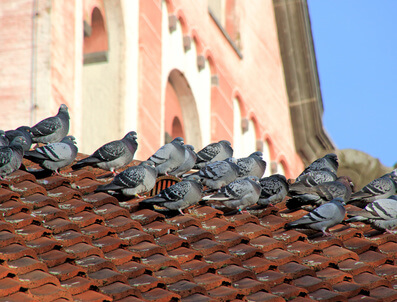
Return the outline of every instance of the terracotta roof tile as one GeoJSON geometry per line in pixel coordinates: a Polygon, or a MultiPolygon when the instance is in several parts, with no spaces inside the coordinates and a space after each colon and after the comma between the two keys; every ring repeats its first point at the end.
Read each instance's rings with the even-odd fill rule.
{"type": "Polygon", "coordinates": [[[216,241],[217,241],[222,244],[229,248],[243,243],[244,244],[249,242],[249,238],[240,234],[230,231],[225,231],[215,236],[216,241]]]}
{"type": "Polygon", "coordinates": [[[118,248],[104,254],[105,258],[110,260],[110,261],[116,265],[120,265],[122,264],[139,258],[139,254],[120,248],[118,248]]]}
{"type": "Polygon", "coordinates": [[[154,273],[155,276],[164,283],[167,284],[172,284],[181,280],[184,280],[193,281],[193,277],[190,274],[183,270],[172,267],[166,267],[166,268],[159,270],[154,273]]]}
{"type": "Polygon", "coordinates": [[[273,294],[282,297],[287,300],[289,300],[294,297],[301,296],[307,296],[308,292],[306,289],[299,287],[294,286],[286,283],[283,283],[271,288],[271,293],[273,294]]]}
{"type": "Polygon", "coordinates": [[[129,297],[140,297],[142,296],[140,291],[133,287],[121,282],[114,282],[114,283],[107,285],[101,287],[100,290],[105,295],[109,296],[114,300],[120,301],[121,299],[129,297]]]}
{"type": "Polygon", "coordinates": [[[305,275],[301,277],[295,279],[291,281],[291,284],[297,287],[301,287],[305,289],[310,293],[316,291],[320,289],[326,289],[330,290],[332,289],[331,285],[327,282],[322,280],[322,279],[315,277],[315,273],[314,275],[305,275]]]}
{"type": "Polygon", "coordinates": [[[167,234],[165,235],[160,237],[155,240],[157,244],[163,247],[169,252],[176,249],[180,247],[189,247],[189,246],[188,242],[184,239],[180,237],[173,234],[167,234]]]}
{"type": "Polygon", "coordinates": [[[235,229],[234,228],[233,225],[229,222],[219,218],[216,217],[202,222],[201,225],[203,228],[204,229],[214,234],[214,235],[218,235],[218,234],[228,230],[231,228],[235,229]]]}
{"type": "Polygon", "coordinates": [[[380,286],[384,286],[389,287],[391,286],[391,283],[387,280],[376,275],[366,272],[362,273],[354,276],[353,279],[355,282],[359,284],[369,288],[371,290],[380,286]]]}
{"type": "Polygon", "coordinates": [[[23,301],[30,302],[37,301],[33,299],[30,294],[25,293],[21,292],[17,292],[15,293],[3,298],[0,297],[0,301],[2,302],[15,301],[23,301]]]}
{"type": "Polygon", "coordinates": [[[158,237],[160,237],[166,234],[174,233],[175,232],[177,228],[175,226],[168,224],[164,222],[158,221],[154,221],[150,223],[143,226],[143,230],[149,234],[150,234],[157,238],[158,237]]]}
{"type": "Polygon", "coordinates": [[[316,291],[309,294],[309,297],[313,299],[318,301],[319,300],[328,302],[332,302],[341,301],[339,302],[347,301],[347,298],[346,298],[342,295],[336,292],[325,289],[320,289],[316,291]]]}
{"type": "Polygon", "coordinates": [[[370,296],[377,299],[381,301],[396,301],[397,299],[397,290],[385,287],[379,287],[370,291],[370,296]]]}
{"type": "Polygon", "coordinates": [[[170,257],[162,255],[163,254],[154,254],[154,255],[144,258],[141,259],[141,262],[149,267],[151,270],[156,271],[168,266],[172,267],[179,268],[181,267],[180,262],[170,257]]]}
{"type": "Polygon", "coordinates": [[[209,291],[208,290],[208,295],[213,298],[219,301],[227,301],[238,298],[242,296],[237,289],[236,289],[229,287],[223,286],[219,286],[221,287],[218,287],[209,291]]]}
{"type": "Polygon", "coordinates": [[[216,269],[218,269],[227,265],[234,264],[238,266],[241,266],[242,264],[241,260],[229,254],[221,252],[216,252],[212,254],[205,257],[204,256],[204,261],[209,264],[213,265],[216,269]]]}
{"type": "Polygon", "coordinates": [[[128,278],[131,279],[135,278],[145,273],[145,272],[148,274],[152,274],[152,270],[149,270],[147,266],[143,264],[139,263],[135,261],[130,261],[128,262],[127,262],[117,266],[117,270],[128,278]]]}
{"type": "Polygon", "coordinates": [[[305,276],[316,276],[316,274],[313,270],[306,266],[295,262],[288,262],[288,263],[280,265],[277,269],[282,273],[289,279],[296,279],[305,276]]]}
{"type": "Polygon", "coordinates": [[[347,298],[351,298],[361,294],[365,295],[369,295],[369,289],[364,286],[361,285],[354,282],[351,282],[343,281],[341,282],[333,285],[333,290],[346,297],[347,298]]]}
{"type": "Polygon", "coordinates": [[[88,290],[79,294],[73,295],[73,300],[79,302],[111,302],[113,299],[109,296],[92,290],[88,290]]]}
{"type": "Polygon", "coordinates": [[[75,259],[75,256],[62,251],[56,250],[52,250],[45,253],[41,254],[40,254],[38,258],[43,262],[50,268],[64,263],[75,259]]]}
{"type": "Polygon", "coordinates": [[[57,286],[53,284],[46,284],[36,288],[30,289],[30,292],[34,298],[40,301],[51,301],[56,299],[63,298],[70,300],[72,299],[71,293],[68,291],[59,286],[57,286]]]}
{"type": "Polygon", "coordinates": [[[208,272],[215,272],[214,266],[212,264],[208,263],[198,260],[195,259],[188,262],[181,264],[180,267],[187,272],[188,272],[194,277],[201,275],[208,272]]]}
{"type": "Polygon", "coordinates": [[[142,294],[143,299],[150,301],[163,302],[173,301],[177,301],[181,299],[181,298],[178,294],[174,293],[174,292],[159,288],[155,288],[151,290],[142,294]]]}
{"type": "Polygon", "coordinates": [[[222,244],[216,241],[205,238],[203,239],[198,241],[191,244],[192,249],[196,250],[197,251],[201,254],[205,256],[212,254],[216,252],[227,252],[227,248],[222,244]]]}
{"type": "Polygon", "coordinates": [[[20,212],[27,212],[29,209],[30,208],[26,205],[22,203],[15,200],[10,200],[0,204],[0,216],[10,216],[16,214],[20,212]]]}
{"type": "Polygon", "coordinates": [[[1,295],[2,297],[10,295],[16,293],[20,290],[22,285],[20,284],[22,283],[17,280],[12,278],[2,278],[4,279],[0,279],[0,289],[1,295]]]}
{"type": "Polygon", "coordinates": [[[242,266],[252,271],[256,274],[266,271],[270,269],[274,269],[278,266],[277,265],[276,263],[265,259],[261,257],[253,257],[249,259],[242,262],[242,266]]]}
{"type": "Polygon", "coordinates": [[[260,236],[266,236],[271,237],[272,235],[270,231],[266,228],[254,223],[250,222],[246,223],[246,224],[236,227],[235,231],[241,235],[248,237],[251,240],[256,238],[260,236]]]}

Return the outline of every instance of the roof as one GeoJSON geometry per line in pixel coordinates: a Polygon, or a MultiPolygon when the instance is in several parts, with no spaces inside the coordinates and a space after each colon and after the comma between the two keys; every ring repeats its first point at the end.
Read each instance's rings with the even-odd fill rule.
{"type": "Polygon", "coordinates": [[[285,207],[285,203],[244,214],[226,216],[220,211],[207,206],[199,206],[189,209],[186,215],[167,216],[163,213],[138,207],[139,199],[118,199],[106,193],[94,193],[95,188],[105,180],[100,177],[106,172],[99,169],[85,168],[78,171],[64,170],[67,177],[28,172],[39,167],[24,159],[24,164],[28,171],[22,168],[0,182],[0,301],[229,301],[233,300],[262,301],[390,301],[397,301],[397,235],[387,233],[379,233],[364,223],[342,224],[332,227],[333,237],[317,237],[306,231],[284,229],[285,223],[298,218],[308,212],[301,210],[290,212],[285,207]]]}

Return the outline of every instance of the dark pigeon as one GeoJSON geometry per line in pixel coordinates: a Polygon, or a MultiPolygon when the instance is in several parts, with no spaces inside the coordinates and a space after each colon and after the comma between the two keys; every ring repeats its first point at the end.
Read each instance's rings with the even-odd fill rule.
{"type": "Polygon", "coordinates": [[[195,153],[194,148],[192,145],[184,145],[185,149],[185,155],[183,163],[175,170],[168,174],[173,175],[177,177],[181,177],[187,172],[191,170],[195,164],[197,158],[197,154],[195,153]]]}
{"type": "Polygon", "coordinates": [[[22,137],[17,137],[7,146],[0,147],[0,178],[4,178],[6,176],[19,169],[21,165],[23,158],[24,153],[23,148],[23,144],[26,144],[26,140],[22,137]]]}
{"type": "Polygon", "coordinates": [[[234,181],[238,178],[239,172],[239,168],[237,165],[237,160],[234,158],[228,160],[220,161],[209,163],[194,174],[199,175],[203,184],[212,190],[217,190],[224,186],[225,186],[234,181]]]}
{"type": "Polygon", "coordinates": [[[288,192],[289,185],[285,176],[279,174],[275,174],[268,177],[260,178],[259,182],[261,186],[261,193],[258,201],[258,205],[265,206],[274,205],[284,200],[288,192]]]}
{"type": "Polygon", "coordinates": [[[33,142],[32,139],[32,134],[29,126],[21,126],[14,130],[7,130],[5,133],[6,136],[9,142],[11,142],[15,137],[20,136],[24,137],[26,141],[26,142],[27,143],[23,144],[24,152],[29,151],[33,142]]]}
{"type": "Polygon", "coordinates": [[[197,153],[197,157],[196,164],[194,167],[196,169],[200,169],[209,163],[224,160],[233,156],[233,149],[230,142],[226,140],[221,140],[221,141],[209,144],[202,149],[197,153]]]}

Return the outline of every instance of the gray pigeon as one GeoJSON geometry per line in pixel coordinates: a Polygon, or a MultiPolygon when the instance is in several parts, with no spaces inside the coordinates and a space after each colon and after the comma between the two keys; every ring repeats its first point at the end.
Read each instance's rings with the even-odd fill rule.
{"type": "Polygon", "coordinates": [[[185,153],[184,162],[175,170],[168,174],[173,175],[177,177],[181,177],[184,174],[192,169],[195,164],[197,157],[197,155],[194,151],[194,147],[191,145],[184,145],[185,149],[185,153]]]}
{"type": "Polygon", "coordinates": [[[37,124],[30,128],[32,135],[32,141],[36,143],[45,143],[43,144],[59,142],[68,134],[69,128],[69,118],[68,108],[65,104],[61,104],[57,115],[47,118],[37,123],[37,124]]]}
{"type": "Polygon", "coordinates": [[[337,174],[338,166],[339,166],[338,159],[337,155],[333,153],[330,153],[316,160],[309,165],[304,170],[298,177],[299,178],[300,176],[305,174],[311,171],[315,171],[327,169],[335,174],[337,174]]]}
{"type": "Polygon", "coordinates": [[[286,229],[295,228],[307,228],[322,231],[323,236],[329,236],[332,234],[327,231],[328,229],[342,222],[345,216],[346,212],[343,199],[339,198],[335,198],[329,202],[320,206],[302,217],[302,218],[286,224],[285,227],[286,229]]]}
{"type": "Polygon", "coordinates": [[[203,200],[210,201],[218,201],[227,208],[231,208],[239,210],[240,212],[249,206],[256,204],[260,196],[261,191],[261,187],[259,183],[259,178],[255,176],[248,176],[248,177],[236,180],[221,188],[214,194],[204,197],[203,200]]]}
{"type": "Polygon", "coordinates": [[[259,151],[256,151],[251,154],[247,157],[237,159],[237,164],[239,168],[239,177],[253,176],[257,176],[258,178],[262,178],[264,173],[266,169],[266,163],[263,159],[263,153],[259,151]]]}
{"type": "Polygon", "coordinates": [[[32,139],[32,134],[29,126],[21,126],[14,130],[7,130],[5,133],[6,136],[9,142],[11,142],[15,137],[19,136],[23,136],[25,139],[26,140],[26,144],[23,145],[24,149],[24,152],[29,151],[33,142],[32,139]]]}
{"type": "Polygon", "coordinates": [[[290,189],[293,189],[297,187],[310,187],[318,185],[325,182],[335,181],[337,179],[337,175],[329,170],[327,169],[324,169],[320,170],[316,170],[310,171],[305,174],[301,175],[297,178],[296,178],[295,182],[290,185],[290,189]]]}
{"type": "Polygon", "coordinates": [[[305,205],[313,205],[318,206],[332,200],[336,198],[340,198],[346,202],[349,200],[352,193],[353,184],[351,180],[348,176],[341,176],[334,181],[328,182],[323,183],[316,186],[310,187],[297,187],[289,190],[289,195],[293,197],[287,200],[286,205],[288,209],[295,209],[305,205]]]}
{"type": "Polygon", "coordinates": [[[239,172],[239,168],[236,163],[238,161],[234,158],[230,158],[232,159],[222,161],[218,161],[209,163],[194,174],[199,175],[203,184],[212,190],[217,190],[222,187],[227,185],[238,178],[239,172]]]}
{"type": "Polygon", "coordinates": [[[397,193],[397,168],[391,172],[384,175],[372,181],[366,185],[360,190],[352,194],[350,199],[350,203],[363,207],[368,203],[378,199],[384,199],[389,197],[397,193]]]}
{"type": "Polygon", "coordinates": [[[206,165],[211,162],[221,161],[233,156],[233,149],[230,142],[226,140],[221,140],[221,141],[209,144],[202,149],[197,153],[197,157],[196,164],[194,167],[196,169],[201,169],[206,165]]]}
{"type": "Polygon", "coordinates": [[[5,134],[5,131],[4,130],[0,130],[0,147],[4,146],[8,146],[9,142],[5,134]]]}
{"type": "Polygon", "coordinates": [[[176,137],[173,141],[164,145],[153,154],[148,160],[152,161],[155,165],[159,175],[169,175],[180,167],[183,163],[185,159],[185,153],[184,140],[180,137],[176,137]]]}
{"type": "Polygon", "coordinates": [[[76,170],[86,166],[98,167],[102,169],[111,171],[114,174],[116,174],[115,170],[123,167],[127,165],[132,161],[138,146],[137,139],[137,134],[135,131],[131,131],[124,136],[121,140],[117,140],[107,143],[99,148],[91,155],[79,161],[71,167],[74,170],[76,170]]]}
{"type": "Polygon", "coordinates": [[[147,192],[153,189],[155,185],[157,176],[157,172],[153,163],[149,161],[142,161],[139,165],[130,167],[121,172],[115,176],[111,183],[104,185],[99,186],[96,190],[96,192],[107,191],[120,191],[126,196],[135,196],[141,197],[140,194],[147,192]]]}
{"type": "Polygon", "coordinates": [[[75,138],[72,136],[66,136],[61,142],[57,143],[51,143],[35,149],[30,151],[25,152],[24,157],[34,162],[39,164],[43,169],[51,170],[58,174],[59,174],[59,170],[71,164],[75,159],[77,155],[78,149],[76,145],[75,138]]]}
{"type": "Polygon", "coordinates": [[[203,191],[203,187],[200,181],[200,178],[196,175],[191,175],[185,179],[163,190],[155,196],[141,201],[141,204],[147,204],[164,206],[168,209],[173,210],[178,210],[183,216],[184,214],[182,210],[188,207],[196,204],[202,199],[203,191]]]}
{"type": "Polygon", "coordinates": [[[24,153],[23,150],[23,144],[26,144],[26,140],[22,137],[17,137],[7,146],[0,147],[0,178],[3,179],[3,177],[8,175],[20,168],[23,158],[24,153]]]}
{"type": "Polygon", "coordinates": [[[283,201],[287,194],[289,187],[288,183],[285,176],[280,174],[275,174],[261,179],[260,178],[259,182],[261,186],[261,193],[258,202],[258,204],[262,206],[273,205],[283,201]]]}
{"type": "Polygon", "coordinates": [[[378,199],[367,205],[364,210],[358,211],[348,211],[348,217],[352,217],[348,219],[347,218],[346,222],[353,222],[358,221],[369,222],[374,228],[385,231],[391,233],[391,230],[397,227],[397,200],[393,199],[378,199]]]}

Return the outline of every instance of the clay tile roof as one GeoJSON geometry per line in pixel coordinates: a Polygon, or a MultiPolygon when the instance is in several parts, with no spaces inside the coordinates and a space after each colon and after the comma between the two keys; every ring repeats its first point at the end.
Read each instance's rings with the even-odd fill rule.
{"type": "MultiPolygon", "coordinates": [[[[306,215],[306,210],[291,211],[286,209],[285,202],[263,209],[256,209],[244,214],[228,215],[209,206],[201,205],[188,209],[184,216],[159,209],[140,209],[138,198],[122,198],[103,193],[95,193],[96,186],[110,181],[109,173],[100,169],[84,168],[78,171],[64,170],[62,175],[51,175],[42,171],[37,165],[25,160],[23,167],[0,182],[0,301],[222,301],[287,301],[301,302],[318,300],[325,301],[397,301],[397,235],[388,233],[380,233],[364,223],[342,223],[332,228],[333,237],[324,237],[311,231],[284,229],[285,223],[306,215]]],[[[173,177],[160,177],[154,190],[146,195],[154,194],[180,180],[173,177]]]]}

